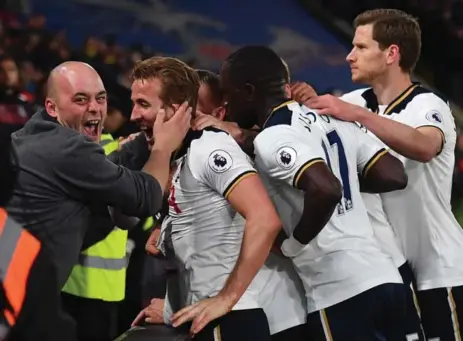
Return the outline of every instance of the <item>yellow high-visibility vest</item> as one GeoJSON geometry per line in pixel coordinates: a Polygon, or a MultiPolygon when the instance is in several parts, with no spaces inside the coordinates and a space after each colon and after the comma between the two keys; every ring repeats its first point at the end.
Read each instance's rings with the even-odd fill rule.
{"type": "MultiPolygon", "coordinates": [[[[122,301],[125,296],[126,270],[128,264],[126,254],[126,250],[128,235],[128,231],[115,227],[113,231],[103,240],[83,251],[79,256],[79,263],[75,265],[71,274],[62,290],[67,293],[80,297],[92,299],[97,299],[110,302],[115,302],[122,301]]],[[[118,141],[113,139],[110,134],[102,134],[100,144],[104,149],[107,156],[118,148],[118,141]]]]}

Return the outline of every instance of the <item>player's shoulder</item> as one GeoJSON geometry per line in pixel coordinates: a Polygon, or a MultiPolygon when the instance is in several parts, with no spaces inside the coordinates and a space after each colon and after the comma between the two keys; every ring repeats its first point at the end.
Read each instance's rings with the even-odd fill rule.
{"type": "Polygon", "coordinates": [[[365,106],[368,101],[369,103],[369,96],[370,98],[373,91],[371,87],[369,88],[362,88],[354,90],[350,92],[345,93],[341,96],[339,98],[344,101],[353,104],[361,106],[365,106]]]}
{"type": "Polygon", "coordinates": [[[410,105],[413,106],[426,107],[450,111],[449,103],[447,99],[439,93],[428,88],[421,86],[416,87],[410,97],[410,105]]]}
{"type": "Polygon", "coordinates": [[[227,149],[236,147],[237,145],[235,141],[227,132],[214,128],[207,128],[196,132],[196,136],[192,139],[190,143],[189,154],[196,156],[203,154],[209,154],[213,150],[219,148],[227,149]]]}
{"type": "Polygon", "coordinates": [[[197,138],[192,141],[188,153],[188,162],[190,166],[195,169],[203,165],[207,164],[211,169],[217,173],[222,173],[229,169],[232,165],[240,160],[244,162],[249,161],[247,155],[241,149],[237,143],[227,132],[213,128],[207,128],[197,133],[197,138]]]}

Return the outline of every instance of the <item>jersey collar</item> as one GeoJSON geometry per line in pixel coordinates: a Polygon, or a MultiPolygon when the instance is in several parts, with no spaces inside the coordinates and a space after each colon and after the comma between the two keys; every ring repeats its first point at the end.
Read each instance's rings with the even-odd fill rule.
{"type": "Polygon", "coordinates": [[[273,108],[270,114],[265,121],[262,127],[262,129],[264,129],[269,126],[275,125],[276,124],[271,124],[275,115],[276,112],[292,103],[296,103],[295,102],[294,100],[288,100],[273,108]]]}
{"type": "MultiPolygon", "coordinates": [[[[407,104],[414,96],[415,90],[420,86],[420,82],[414,82],[392,101],[386,108],[383,115],[390,115],[394,113],[400,112],[403,106],[407,104]]],[[[378,114],[379,112],[379,106],[377,98],[372,88],[367,89],[362,95],[366,102],[366,107],[372,111],[378,114]]]]}

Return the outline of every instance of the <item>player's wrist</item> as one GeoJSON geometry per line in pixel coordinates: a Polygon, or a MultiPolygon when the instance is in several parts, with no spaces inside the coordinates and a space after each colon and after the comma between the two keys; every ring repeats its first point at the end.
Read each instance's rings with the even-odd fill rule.
{"type": "Polygon", "coordinates": [[[227,290],[224,288],[226,290],[221,291],[216,297],[218,299],[222,301],[225,305],[229,307],[230,310],[235,306],[241,296],[231,291],[227,290]]]}
{"type": "Polygon", "coordinates": [[[371,114],[371,112],[359,106],[353,105],[353,115],[354,121],[355,121],[363,125],[365,125],[365,122],[371,114]]]}

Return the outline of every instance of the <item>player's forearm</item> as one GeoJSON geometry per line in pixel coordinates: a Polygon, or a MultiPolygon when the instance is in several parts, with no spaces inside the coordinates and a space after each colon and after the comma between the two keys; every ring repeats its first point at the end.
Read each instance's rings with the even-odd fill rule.
{"type": "Polygon", "coordinates": [[[434,149],[433,145],[426,136],[415,129],[409,126],[393,120],[373,114],[365,109],[360,107],[358,107],[357,121],[363,125],[374,134],[382,141],[393,150],[399,154],[416,161],[425,162],[429,161],[433,157],[432,153],[434,149]]]}
{"type": "Polygon", "coordinates": [[[164,194],[164,192],[166,187],[169,180],[170,167],[170,163],[171,153],[154,147],[148,160],[143,168],[143,172],[147,173],[154,177],[159,183],[164,194]]]}
{"type": "Polygon", "coordinates": [[[240,254],[234,269],[230,275],[225,285],[219,294],[232,299],[233,305],[237,303],[248,287],[264,263],[267,258],[276,236],[281,227],[279,224],[269,222],[269,224],[263,221],[253,221],[247,220],[244,232],[240,254]]]}

